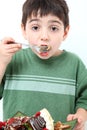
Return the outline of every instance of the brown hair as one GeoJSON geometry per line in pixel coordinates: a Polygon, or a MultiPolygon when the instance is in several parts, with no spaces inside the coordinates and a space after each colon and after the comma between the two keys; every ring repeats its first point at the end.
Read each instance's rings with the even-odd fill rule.
{"type": "Polygon", "coordinates": [[[26,0],[24,4],[23,3],[22,14],[23,12],[22,17],[22,22],[24,26],[25,27],[27,19],[28,18],[32,16],[32,14],[35,16],[39,15],[38,14],[38,10],[40,13],[40,15],[41,17],[46,15],[51,14],[56,16],[63,22],[65,29],[69,24],[69,15],[68,17],[69,10],[67,4],[65,0],[26,0]]]}

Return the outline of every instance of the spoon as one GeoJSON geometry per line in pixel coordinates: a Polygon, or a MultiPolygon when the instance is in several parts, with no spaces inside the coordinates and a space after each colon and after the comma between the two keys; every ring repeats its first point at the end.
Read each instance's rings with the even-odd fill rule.
{"type": "Polygon", "coordinates": [[[40,53],[45,53],[51,50],[51,46],[47,45],[41,45],[39,46],[26,44],[22,43],[14,42],[10,42],[7,44],[13,44],[11,43],[19,44],[23,45],[25,47],[29,48],[29,47],[35,50],[40,53]]]}

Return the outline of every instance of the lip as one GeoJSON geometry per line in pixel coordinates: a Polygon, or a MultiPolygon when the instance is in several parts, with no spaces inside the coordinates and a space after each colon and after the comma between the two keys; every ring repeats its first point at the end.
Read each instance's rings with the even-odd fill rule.
{"type": "Polygon", "coordinates": [[[44,57],[48,56],[48,52],[43,52],[39,53],[40,56],[44,57]]]}

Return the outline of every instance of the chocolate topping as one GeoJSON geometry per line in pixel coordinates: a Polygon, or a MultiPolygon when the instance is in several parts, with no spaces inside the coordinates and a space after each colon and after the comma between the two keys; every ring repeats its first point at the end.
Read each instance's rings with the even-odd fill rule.
{"type": "Polygon", "coordinates": [[[46,123],[43,117],[39,116],[37,117],[32,117],[29,119],[29,123],[30,123],[33,129],[34,130],[42,130],[42,128],[46,128],[46,123]]]}

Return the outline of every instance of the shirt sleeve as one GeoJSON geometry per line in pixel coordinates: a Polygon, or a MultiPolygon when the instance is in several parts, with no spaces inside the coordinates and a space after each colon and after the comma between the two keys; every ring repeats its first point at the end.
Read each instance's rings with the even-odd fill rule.
{"type": "Polygon", "coordinates": [[[4,85],[4,77],[0,85],[0,99],[3,97],[4,85]]]}
{"type": "Polygon", "coordinates": [[[82,61],[79,61],[77,72],[77,77],[76,75],[77,81],[76,94],[76,111],[78,108],[82,108],[86,110],[87,110],[87,69],[85,65],[84,65],[82,61]]]}

